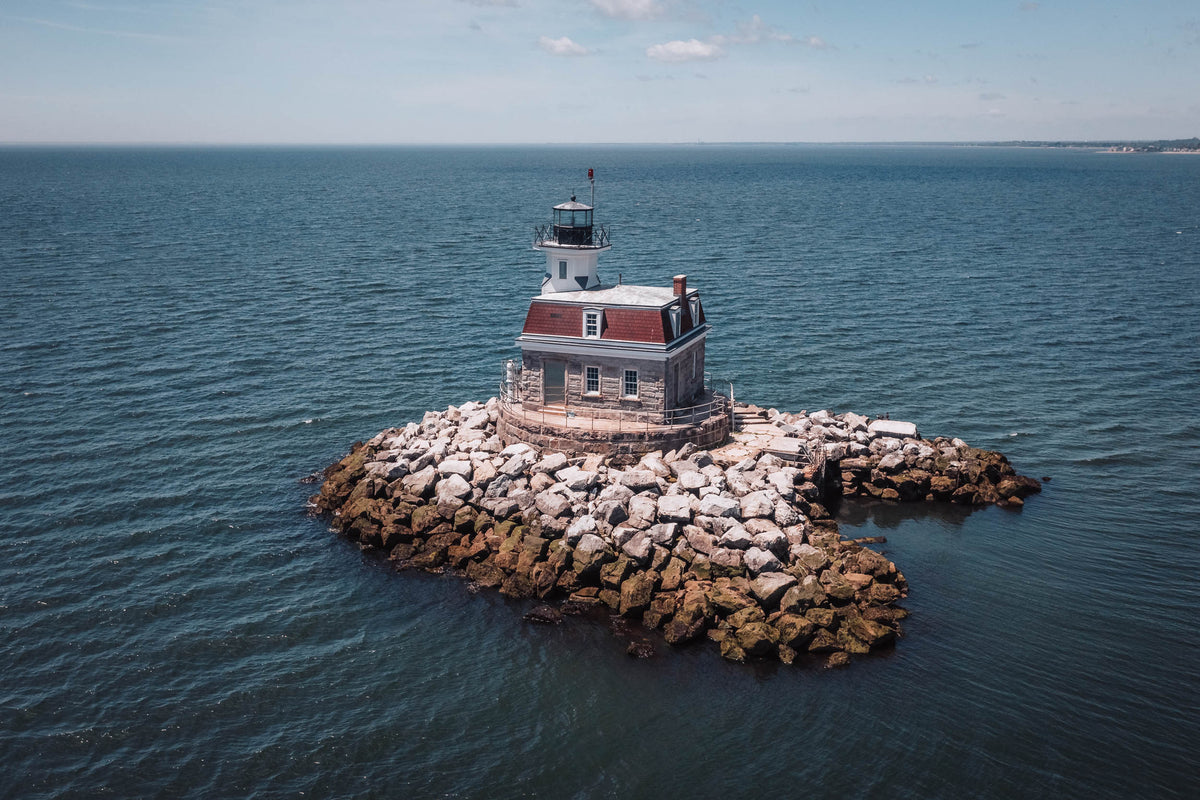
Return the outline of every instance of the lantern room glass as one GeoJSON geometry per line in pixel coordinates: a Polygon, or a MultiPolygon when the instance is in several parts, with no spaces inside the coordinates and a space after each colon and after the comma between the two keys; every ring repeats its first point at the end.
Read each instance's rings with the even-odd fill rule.
{"type": "Polygon", "coordinates": [[[583,227],[590,227],[592,224],[592,209],[583,210],[571,209],[555,209],[555,225],[562,227],[570,227],[574,228],[583,227]]]}

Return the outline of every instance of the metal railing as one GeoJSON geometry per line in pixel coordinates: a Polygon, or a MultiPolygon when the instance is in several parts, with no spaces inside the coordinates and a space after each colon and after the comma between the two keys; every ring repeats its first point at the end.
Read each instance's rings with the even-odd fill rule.
{"type": "Polygon", "coordinates": [[[553,223],[547,223],[534,228],[534,245],[545,244],[597,248],[610,246],[609,233],[605,225],[593,225],[589,234],[584,228],[572,229],[564,229],[570,231],[574,234],[560,238],[558,231],[553,223]]]}
{"type": "Polygon", "coordinates": [[[730,411],[729,398],[710,390],[706,392],[707,401],[692,406],[662,410],[642,410],[596,407],[585,405],[573,406],[566,402],[562,405],[526,407],[508,381],[501,381],[499,398],[503,411],[512,417],[561,427],[595,431],[626,432],[641,432],[693,426],[717,416],[729,417],[730,411]]]}

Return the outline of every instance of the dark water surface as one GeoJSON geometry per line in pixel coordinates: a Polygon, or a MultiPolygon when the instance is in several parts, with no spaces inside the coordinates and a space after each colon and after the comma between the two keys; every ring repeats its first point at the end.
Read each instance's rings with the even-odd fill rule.
{"type": "Polygon", "coordinates": [[[1200,158],[1021,148],[686,147],[135,150],[0,149],[0,796],[759,797],[1193,797],[1200,760],[1200,634],[1197,547],[1200,541],[1200,158]],[[602,624],[533,628],[520,621],[524,607],[446,577],[393,573],[305,516],[306,477],[341,455],[352,442],[446,405],[491,396],[542,271],[542,256],[529,250],[532,228],[573,191],[586,198],[586,167],[598,170],[598,219],[611,226],[615,249],[601,259],[601,276],[664,285],[681,271],[702,291],[711,322],[708,368],[744,398],[778,408],[883,413],[1008,454],[1022,473],[1054,478],[1023,510],[846,505],[843,533],[888,536],[884,550],[909,577],[911,618],[895,651],[839,671],[727,665],[705,646],[635,662],[602,624]]]}

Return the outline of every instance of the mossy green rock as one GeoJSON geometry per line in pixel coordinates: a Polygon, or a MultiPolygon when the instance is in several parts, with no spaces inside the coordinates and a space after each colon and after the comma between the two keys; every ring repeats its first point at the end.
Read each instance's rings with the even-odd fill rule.
{"type": "Polygon", "coordinates": [[[473,562],[468,565],[466,571],[467,577],[481,586],[488,588],[494,588],[500,586],[505,576],[504,572],[494,565],[486,562],[473,562]]]}
{"type": "Polygon", "coordinates": [[[673,617],[664,628],[664,636],[668,643],[679,644],[696,638],[705,628],[712,612],[704,590],[693,590],[685,593],[673,617]]]}
{"type": "Polygon", "coordinates": [[[735,638],[738,645],[748,657],[761,658],[770,655],[775,651],[779,633],[771,626],[763,622],[752,622],[736,629],[735,638]]]}
{"type": "Polygon", "coordinates": [[[834,626],[836,618],[835,612],[829,608],[812,608],[805,612],[805,617],[819,627],[828,629],[834,626]]]}
{"type": "Polygon", "coordinates": [[[416,534],[425,534],[443,522],[436,505],[429,504],[417,507],[412,514],[411,527],[416,534]]]}
{"type": "Polygon", "coordinates": [[[454,529],[462,533],[470,534],[475,532],[475,521],[478,513],[474,507],[469,505],[463,505],[456,510],[453,517],[453,525],[454,529]]]}
{"type": "Polygon", "coordinates": [[[621,583],[619,613],[623,615],[643,612],[650,604],[655,586],[654,577],[648,572],[637,572],[621,583]]]}
{"type": "Polygon", "coordinates": [[[709,600],[716,612],[723,616],[728,616],[755,603],[745,595],[730,588],[714,588],[709,595],[709,600]]]}
{"type": "Polygon", "coordinates": [[[719,650],[721,657],[734,662],[741,663],[746,660],[746,652],[738,643],[735,637],[730,636],[725,638],[719,642],[719,650]]]}
{"type": "Polygon", "coordinates": [[[630,573],[632,566],[630,559],[625,555],[621,555],[616,560],[601,567],[600,572],[600,580],[603,586],[614,589],[619,589],[630,573]]]}
{"type": "Polygon", "coordinates": [[[756,605],[752,605],[743,608],[730,615],[727,619],[730,626],[736,629],[739,629],[751,623],[765,622],[765,615],[762,609],[756,605]]]}
{"type": "Polygon", "coordinates": [[[863,642],[869,649],[885,645],[895,641],[895,630],[879,622],[855,616],[844,620],[839,632],[843,632],[863,642]]]}
{"type": "Polygon", "coordinates": [[[798,650],[804,648],[816,632],[817,627],[812,621],[801,615],[784,613],[773,618],[773,625],[779,633],[779,643],[798,650]]]}

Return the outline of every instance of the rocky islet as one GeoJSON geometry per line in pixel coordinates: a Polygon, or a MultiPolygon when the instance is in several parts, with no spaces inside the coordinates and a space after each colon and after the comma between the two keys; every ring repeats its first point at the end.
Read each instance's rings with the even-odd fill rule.
{"type": "MultiPolygon", "coordinates": [[[[511,597],[561,601],[563,610],[604,609],[657,631],[672,646],[707,637],[731,660],[776,658],[787,663],[817,657],[829,667],[894,643],[907,612],[897,605],[909,588],[897,566],[876,551],[842,538],[823,501],[832,493],[897,501],[927,500],[1015,506],[1041,487],[1036,480],[1017,475],[1003,454],[972,448],[957,439],[920,440],[911,424],[829,412],[791,414],[745,406],[741,410],[742,433],[729,445],[706,452],[690,446],[635,457],[538,451],[525,443],[504,444],[496,432],[500,404],[494,399],[426,413],[421,421],[383,431],[328,468],[313,507],[329,515],[334,529],[368,548],[380,551],[399,567],[452,572],[511,597]],[[813,457],[800,466],[769,451],[778,438],[798,439],[813,457]]],[[[558,618],[553,608],[534,615],[541,622],[558,618]]]]}

